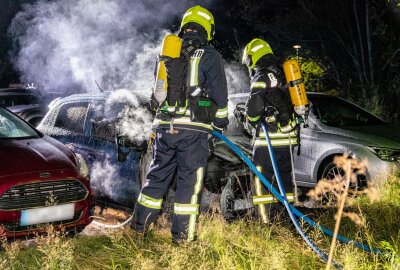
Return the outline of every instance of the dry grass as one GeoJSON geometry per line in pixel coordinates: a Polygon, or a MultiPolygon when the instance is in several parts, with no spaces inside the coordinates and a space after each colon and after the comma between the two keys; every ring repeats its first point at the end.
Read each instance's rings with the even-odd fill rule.
{"type": "MultiPolygon", "coordinates": [[[[166,216],[162,216],[157,224],[146,236],[138,235],[128,228],[120,231],[110,231],[108,234],[90,237],[85,236],[67,237],[61,232],[55,232],[50,226],[47,234],[37,237],[36,246],[25,247],[19,242],[2,242],[3,250],[0,254],[0,269],[186,269],[322,269],[326,266],[299,237],[290,223],[284,219],[270,227],[261,225],[257,221],[249,219],[228,223],[215,212],[210,214],[201,216],[199,225],[198,242],[177,244],[171,243],[170,224],[166,216]]],[[[371,204],[371,199],[365,194],[356,199],[346,201],[347,207],[341,223],[340,233],[350,238],[382,248],[385,252],[381,255],[364,252],[351,245],[344,245],[337,243],[334,253],[335,260],[343,264],[346,269],[400,269],[399,253],[400,241],[400,200],[399,196],[400,180],[399,176],[392,176],[383,186],[375,187],[374,195],[379,194],[380,199],[371,204]],[[353,212],[358,216],[351,219],[363,226],[356,225],[349,219],[353,212]]],[[[320,232],[303,226],[307,233],[321,249],[328,251],[331,239],[320,232]]],[[[321,210],[313,216],[319,216],[318,221],[329,228],[333,228],[335,211],[321,210]]]]}

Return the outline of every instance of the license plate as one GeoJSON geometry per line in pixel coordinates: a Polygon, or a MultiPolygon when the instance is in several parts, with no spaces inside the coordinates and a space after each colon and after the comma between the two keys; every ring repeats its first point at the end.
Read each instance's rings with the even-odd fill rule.
{"type": "Polygon", "coordinates": [[[23,226],[38,224],[52,222],[66,220],[74,218],[74,203],[69,204],[59,205],[32,209],[22,210],[21,213],[20,225],[23,226]]]}

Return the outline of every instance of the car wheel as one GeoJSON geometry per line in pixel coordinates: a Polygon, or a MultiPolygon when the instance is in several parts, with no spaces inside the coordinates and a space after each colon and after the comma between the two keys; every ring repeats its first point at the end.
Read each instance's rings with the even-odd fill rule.
{"type": "Polygon", "coordinates": [[[221,194],[220,205],[221,213],[225,220],[233,220],[235,217],[234,210],[235,196],[233,188],[232,179],[229,179],[227,183],[223,189],[221,194]]]}
{"type": "MultiPolygon", "coordinates": [[[[343,181],[343,183],[345,183],[345,179],[344,178],[346,177],[345,173],[343,169],[338,167],[333,161],[330,161],[330,162],[326,164],[322,172],[321,179],[325,179],[329,181],[333,181],[335,179],[339,179],[343,181]]],[[[359,180],[355,182],[357,183],[350,183],[349,190],[349,195],[350,197],[354,197],[356,193],[360,188],[360,182],[359,180]]],[[[324,197],[324,200],[333,201],[331,200],[336,201],[335,195],[333,194],[339,195],[339,191],[337,190],[332,190],[331,192],[327,192],[324,197]]]]}
{"type": "Polygon", "coordinates": [[[251,192],[248,185],[248,179],[247,177],[240,179],[236,177],[230,177],[227,182],[222,191],[220,199],[220,207],[221,215],[228,221],[232,221],[238,218],[252,217],[254,213],[254,205],[253,207],[251,192]]]}

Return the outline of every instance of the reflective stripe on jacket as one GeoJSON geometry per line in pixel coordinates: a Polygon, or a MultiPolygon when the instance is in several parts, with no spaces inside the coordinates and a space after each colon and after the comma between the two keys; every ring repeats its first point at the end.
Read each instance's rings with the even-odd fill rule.
{"type": "MultiPolygon", "coordinates": [[[[274,147],[296,145],[298,144],[297,139],[297,131],[292,131],[288,133],[276,132],[268,132],[271,141],[271,145],[274,147]]],[[[260,132],[259,137],[256,137],[254,141],[254,147],[258,147],[265,146],[266,148],[267,144],[266,138],[264,132],[260,132]]]]}

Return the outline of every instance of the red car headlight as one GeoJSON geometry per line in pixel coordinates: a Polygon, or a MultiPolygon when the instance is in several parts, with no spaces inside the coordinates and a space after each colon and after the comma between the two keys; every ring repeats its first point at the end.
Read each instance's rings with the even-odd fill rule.
{"type": "Polygon", "coordinates": [[[86,178],[89,174],[89,172],[88,167],[86,162],[82,156],[81,154],[76,153],[75,156],[76,156],[77,166],[79,173],[81,176],[86,178]]]}

